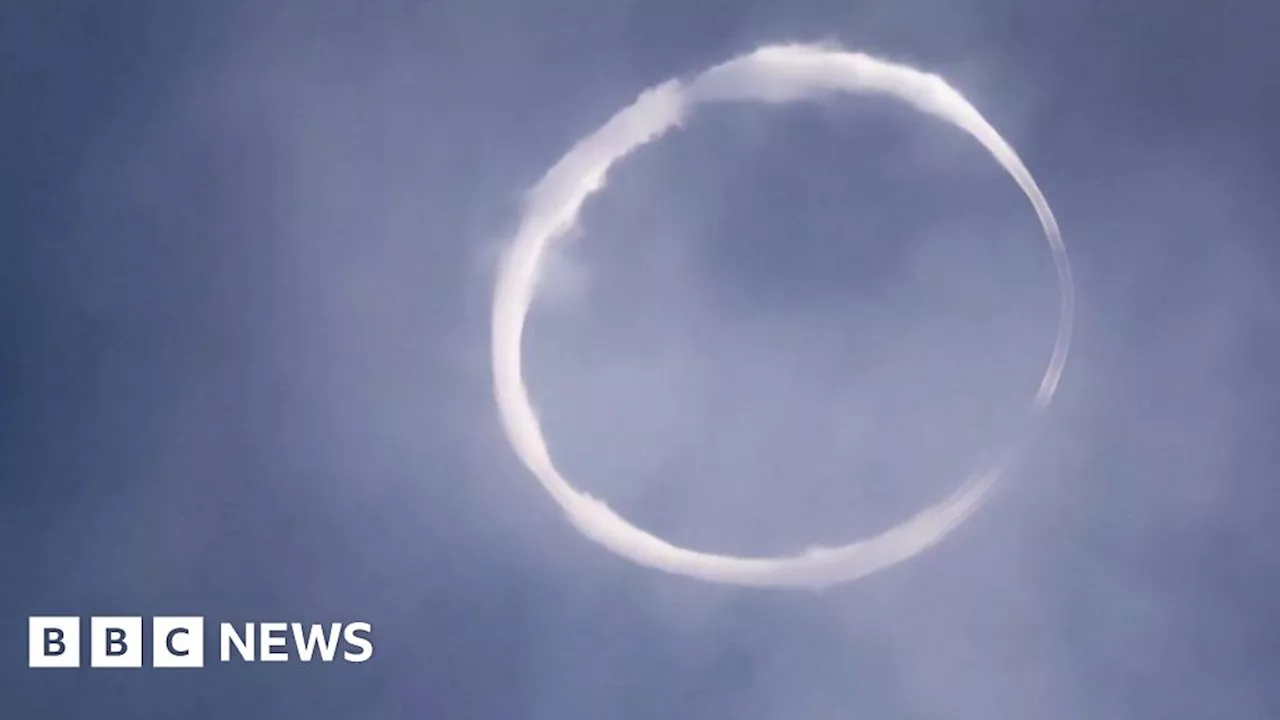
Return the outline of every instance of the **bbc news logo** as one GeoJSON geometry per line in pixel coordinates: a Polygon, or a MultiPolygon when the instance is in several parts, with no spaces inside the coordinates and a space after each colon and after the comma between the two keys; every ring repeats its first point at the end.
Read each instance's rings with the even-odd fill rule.
{"type": "MultiPolygon", "coordinates": [[[[235,624],[224,622],[218,625],[218,658],[220,662],[263,662],[311,661],[363,663],[372,657],[371,625],[365,622],[318,624],[272,622],[235,624]]],[[[89,618],[89,666],[96,668],[143,668],[143,617],[96,617],[89,618]]],[[[205,622],[202,616],[154,617],[151,623],[151,666],[159,668],[200,668],[205,662],[205,622]]],[[[29,617],[29,668],[80,668],[82,657],[81,618],[74,616],[29,617]]]]}

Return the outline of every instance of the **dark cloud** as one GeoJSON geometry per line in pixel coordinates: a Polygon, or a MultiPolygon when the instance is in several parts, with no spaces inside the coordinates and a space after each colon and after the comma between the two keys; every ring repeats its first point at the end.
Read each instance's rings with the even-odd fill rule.
{"type": "MultiPolygon", "coordinates": [[[[0,706],[16,716],[844,717],[1263,718],[1280,711],[1269,633],[1277,591],[1270,509],[1275,506],[1277,325],[1275,108],[1269,8],[1235,12],[1192,3],[946,3],[311,3],[307,4],[29,3],[0,9],[0,75],[8,97],[0,146],[0,303],[0,525],[5,647],[0,706]],[[526,188],[579,137],[653,83],[774,39],[832,39],[932,68],[953,80],[1019,149],[1055,207],[1075,263],[1080,297],[1077,343],[1048,426],[990,506],[942,546],[893,571],[823,595],[747,592],[705,586],[631,567],[578,538],[503,443],[490,399],[487,319],[493,257],[526,188]],[[375,624],[376,660],[361,666],[213,667],[197,673],[36,672],[22,665],[26,614],[195,613],[232,620],[367,619],[375,624]]],[[[652,529],[695,547],[761,553],[850,539],[891,523],[953,486],[972,459],[1009,431],[1049,348],[1054,297],[1050,262],[1017,191],[963,138],[888,106],[856,102],[824,108],[712,113],[627,162],[564,254],[530,332],[530,381],[568,476],[652,529]]]]}

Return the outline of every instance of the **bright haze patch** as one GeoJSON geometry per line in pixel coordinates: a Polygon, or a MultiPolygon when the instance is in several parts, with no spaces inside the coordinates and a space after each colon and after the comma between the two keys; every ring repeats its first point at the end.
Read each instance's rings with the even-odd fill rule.
{"type": "MultiPolygon", "coordinates": [[[[1010,147],[960,95],[935,76],[867,56],[811,46],[777,46],[757,51],[709,70],[686,85],[674,80],[651,90],[578,145],[530,192],[525,214],[500,275],[494,303],[494,354],[495,394],[511,444],[583,534],[631,560],[675,573],[724,583],[818,587],[854,579],[913,556],[937,541],[975,510],[1006,464],[1005,456],[973,476],[949,497],[901,524],[859,542],[789,557],[744,557],[686,550],[636,528],[593,497],[575,490],[553,465],[524,386],[521,367],[522,332],[543,256],[551,241],[576,228],[584,200],[601,187],[613,162],[685,121],[691,107],[702,102],[764,101],[774,104],[864,92],[890,95],[963,129],[978,140],[1017,182],[1032,203],[1050,244],[1061,295],[1058,332],[1032,404],[1033,414],[1044,409],[1053,396],[1069,348],[1072,302],[1069,270],[1054,219],[1037,186],[1010,147]]],[[[764,396],[781,419],[809,378],[765,384],[751,380],[751,365],[740,360],[761,356],[753,343],[717,334],[718,322],[709,322],[696,331],[722,340],[728,356],[700,371],[711,377],[725,377],[744,369],[739,397],[764,396]]],[[[898,355],[889,363],[871,361],[861,372],[875,387],[888,387],[911,355],[898,355]]],[[[824,430],[845,429],[856,436],[859,424],[868,425],[868,416],[849,413],[836,404],[835,417],[813,423],[824,430]]],[[[787,486],[790,475],[806,473],[805,462],[787,462],[776,467],[777,482],[787,486]]],[[[638,395],[617,409],[617,416],[634,415],[650,398],[638,395]]],[[[697,354],[670,356],[675,381],[697,354]]],[[[770,433],[780,441],[814,436],[813,428],[794,433],[770,433]]],[[[741,296],[750,300],[765,280],[761,277],[741,296]]],[[[763,323],[791,330],[790,320],[774,318],[763,323]]],[[[937,354],[921,347],[915,361],[937,354]]],[[[739,443],[725,443],[734,455],[741,451],[739,443]]],[[[616,428],[615,436],[627,436],[626,428],[616,428]]],[[[849,461],[844,470],[851,475],[856,466],[849,461]]],[[[678,386],[671,399],[680,404],[678,386]]],[[[721,425],[731,428],[732,414],[721,425]]],[[[859,377],[856,367],[846,375],[859,377]]]]}

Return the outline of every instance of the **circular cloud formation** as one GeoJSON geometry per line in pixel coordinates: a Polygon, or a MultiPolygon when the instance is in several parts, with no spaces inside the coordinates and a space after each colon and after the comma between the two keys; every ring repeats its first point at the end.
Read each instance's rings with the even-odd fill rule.
{"type": "Polygon", "coordinates": [[[1007,458],[973,475],[951,496],[885,532],[841,547],[817,548],[792,556],[750,558],[702,552],[675,546],[629,523],[602,502],[575,489],[555,468],[523,381],[521,355],[523,329],[537,283],[541,260],[553,241],[573,229],[586,198],[604,187],[608,170],[618,160],[679,124],[700,103],[748,101],[781,104],[845,93],[875,93],[893,96],[968,133],[984,146],[1024,192],[1038,215],[1055,263],[1061,299],[1057,331],[1052,353],[1031,407],[1033,416],[1043,411],[1053,398],[1069,350],[1075,296],[1067,257],[1053,213],[1031,175],[1013,149],[961,94],[939,77],[903,65],[832,47],[794,44],[764,47],[718,65],[687,81],[672,80],[648,90],[592,134],[579,141],[528,193],[523,217],[506,253],[496,285],[492,321],[492,356],[496,400],[505,432],[516,453],[584,535],[610,550],[643,566],[713,582],[754,586],[820,588],[857,579],[914,556],[940,540],[976,510],[1007,465],[1007,458]]]}

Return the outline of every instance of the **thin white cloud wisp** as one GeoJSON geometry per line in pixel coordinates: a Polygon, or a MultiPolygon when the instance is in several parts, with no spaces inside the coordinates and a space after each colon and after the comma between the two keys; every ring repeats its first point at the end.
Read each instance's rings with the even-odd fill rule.
{"type": "Polygon", "coordinates": [[[552,243],[574,228],[586,199],[604,186],[612,164],[678,125],[698,104],[721,102],[790,103],[844,93],[872,93],[893,96],[966,132],[982,144],[1019,186],[1035,209],[1052,253],[1060,294],[1059,318],[1052,352],[1030,409],[1033,417],[1046,409],[1054,396],[1070,347],[1075,295],[1067,255],[1051,208],[1016,152],[965,98],[938,76],[866,55],[813,44],[766,46],[714,67],[687,81],[672,80],[647,90],[595,132],[581,140],[529,191],[520,224],[504,256],[495,289],[492,323],[492,356],[495,396],[505,433],[517,454],[581,533],[613,552],[646,567],[713,582],[753,586],[820,588],[851,581],[908,559],[935,544],[972,514],[1005,470],[1012,448],[993,466],[975,473],[951,496],[880,534],[841,547],[814,549],[792,556],[749,558],[703,552],[675,546],[629,523],[604,503],[575,489],[554,466],[521,373],[524,324],[536,289],[541,261],[552,243]]]}

